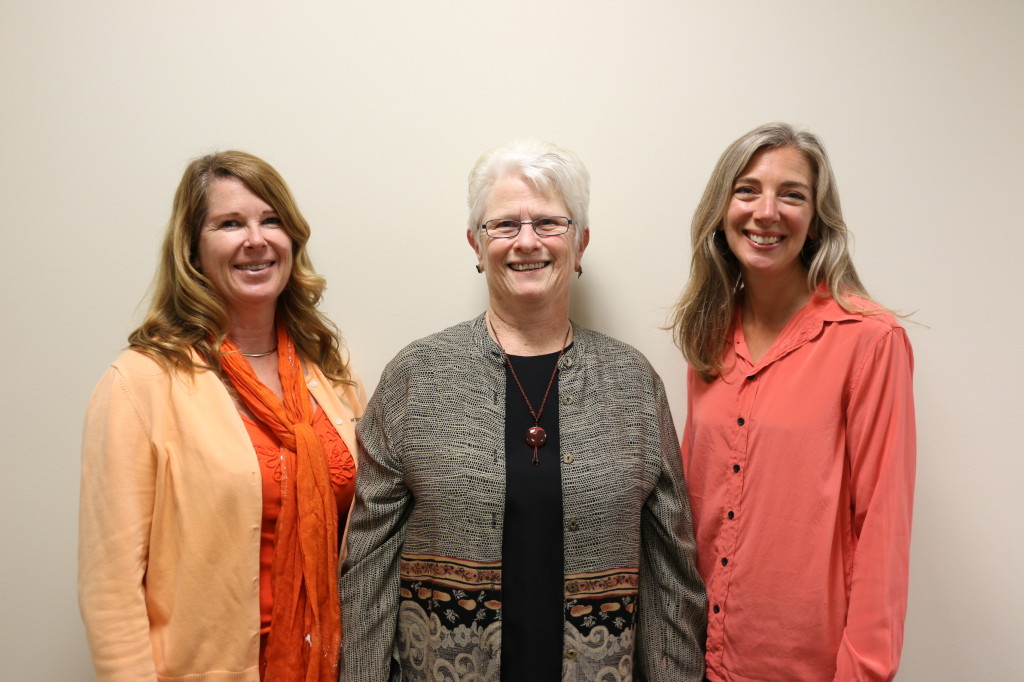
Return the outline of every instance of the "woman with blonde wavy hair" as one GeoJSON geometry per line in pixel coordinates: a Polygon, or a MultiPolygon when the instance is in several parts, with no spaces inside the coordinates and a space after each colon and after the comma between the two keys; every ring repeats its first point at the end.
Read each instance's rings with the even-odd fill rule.
{"type": "Polygon", "coordinates": [[[786,680],[891,680],[898,669],[906,607],[916,441],[912,387],[913,354],[905,331],[885,308],[868,299],[852,263],[835,178],[819,138],[780,122],[754,129],[731,144],[718,160],[693,219],[691,277],[674,311],[673,334],[688,363],[688,409],[681,452],[694,521],[699,567],[708,592],[707,677],[711,681],[786,680]]]}
{"type": "Polygon", "coordinates": [[[282,177],[267,162],[243,152],[227,151],[198,158],[188,165],[175,195],[148,315],[129,338],[129,348],[110,366],[91,397],[84,427],[79,556],[79,598],[98,681],[200,679],[212,681],[336,680],[341,631],[336,575],[343,532],[354,492],[355,423],[366,401],[362,385],[343,356],[338,329],[316,309],[326,284],[314,271],[305,246],[311,233],[282,177]]]}

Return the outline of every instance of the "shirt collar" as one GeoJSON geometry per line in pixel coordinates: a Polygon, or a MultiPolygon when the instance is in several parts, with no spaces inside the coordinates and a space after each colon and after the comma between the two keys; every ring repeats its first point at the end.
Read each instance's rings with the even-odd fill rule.
{"type": "MultiPolygon", "coordinates": [[[[491,337],[487,327],[485,312],[470,322],[473,337],[483,356],[499,366],[505,364],[501,349],[491,337]]],[[[579,363],[581,358],[585,357],[585,353],[587,341],[582,328],[570,320],[573,330],[572,338],[568,349],[559,361],[562,368],[569,367],[579,363]]]]}
{"type": "MultiPolygon", "coordinates": [[[[844,322],[859,319],[861,314],[843,309],[832,297],[822,284],[816,291],[807,304],[797,311],[768,351],[757,364],[752,363],[748,357],[737,352],[740,347],[738,341],[742,338],[741,319],[741,310],[737,309],[731,337],[732,350],[737,358],[747,365],[747,370],[755,369],[759,371],[789,354],[798,348],[819,336],[827,324],[844,322]]],[[[850,300],[856,307],[867,306],[867,302],[855,297],[850,300]]]]}

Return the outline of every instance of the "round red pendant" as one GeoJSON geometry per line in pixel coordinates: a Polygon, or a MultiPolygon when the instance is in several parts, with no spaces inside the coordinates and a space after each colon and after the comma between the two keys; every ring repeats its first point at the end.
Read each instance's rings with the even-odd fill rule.
{"type": "Polygon", "coordinates": [[[547,438],[545,430],[537,425],[528,429],[525,439],[528,445],[535,448],[542,446],[546,443],[547,438]]]}

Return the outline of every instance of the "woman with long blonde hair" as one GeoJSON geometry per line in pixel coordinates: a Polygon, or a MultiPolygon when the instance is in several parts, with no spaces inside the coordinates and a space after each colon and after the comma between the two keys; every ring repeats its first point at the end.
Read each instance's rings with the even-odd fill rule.
{"type": "Polygon", "coordinates": [[[699,567],[708,591],[707,678],[713,682],[763,680],[891,680],[898,669],[906,604],[916,443],[912,383],[913,355],[905,331],[885,308],[868,299],[852,263],[836,183],[824,147],[815,135],[775,122],[753,130],[732,143],[718,160],[693,219],[691,277],[673,313],[673,333],[688,363],[688,411],[682,443],[682,457],[693,512],[699,567]]]}
{"type": "Polygon", "coordinates": [[[99,682],[198,679],[229,682],[336,680],[341,630],[336,584],[339,549],[354,491],[356,441],[353,427],[365,404],[363,387],[343,356],[338,331],[317,309],[325,283],[314,271],[305,247],[311,231],[282,177],[267,162],[244,152],[228,151],[197,158],[186,169],[175,196],[149,311],[142,325],[129,336],[130,345],[108,369],[90,400],[84,429],[79,558],[79,601],[99,682]]]}

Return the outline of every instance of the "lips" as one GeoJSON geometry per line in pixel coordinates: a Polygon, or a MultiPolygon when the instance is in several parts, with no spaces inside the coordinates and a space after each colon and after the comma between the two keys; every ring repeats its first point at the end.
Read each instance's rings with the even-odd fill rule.
{"type": "Polygon", "coordinates": [[[779,243],[785,238],[780,235],[765,235],[746,232],[745,235],[748,239],[756,244],[763,246],[771,246],[779,243]]]}
{"type": "Polygon", "coordinates": [[[518,272],[537,270],[547,267],[550,263],[546,261],[545,262],[523,263],[511,263],[507,266],[518,272]]]}

